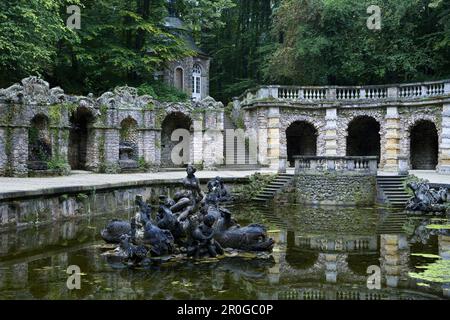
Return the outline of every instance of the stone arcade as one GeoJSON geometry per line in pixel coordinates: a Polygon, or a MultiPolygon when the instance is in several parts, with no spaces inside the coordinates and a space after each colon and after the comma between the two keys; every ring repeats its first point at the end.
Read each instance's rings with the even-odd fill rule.
{"type": "MultiPolygon", "coordinates": [[[[0,176],[26,176],[31,173],[48,168],[53,161],[66,164],[73,170],[88,170],[98,172],[116,173],[134,169],[142,171],[165,164],[170,166],[171,133],[175,128],[185,128],[191,131],[194,121],[199,121],[204,128],[223,130],[223,105],[210,97],[197,102],[175,103],[161,103],[148,96],[138,96],[135,88],[125,87],[117,88],[112,92],[106,92],[98,98],[65,95],[61,88],[49,88],[49,84],[41,79],[31,77],[0,92],[0,176]]],[[[201,135],[192,135],[189,161],[207,167],[212,167],[221,162],[221,146],[216,150],[212,150],[210,155],[203,155],[203,144],[207,143],[201,135]]]]}
{"type": "MultiPolygon", "coordinates": [[[[174,129],[184,128],[191,131],[190,151],[185,162],[208,168],[218,168],[226,163],[225,140],[220,138],[213,143],[193,131],[194,123],[202,123],[202,130],[213,129],[224,135],[225,129],[233,129],[222,104],[209,97],[184,103],[161,103],[148,96],[138,96],[136,88],[122,87],[95,98],[91,95],[86,97],[66,95],[60,87],[51,88],[43,79],[31,77],[6,89],[0,90],[0,176],[25,176],[57,167],[113,173],[134,170],[145,171],[151,168],[174,167],[170,155],[177,142],[171,140],[174,129]]],[[[450,173],[450,79],[438,82],[360,87],[297,87],[267,86],[249,90],[230,104],[236,125],[243,122],[247,137],[258,145],[258,165],[282,170],[287,164],[294,165],[294,156],[377,156],[380,170],[401,174],[409,170],[436,170],[441,173],[450,173]]],[[[249,160],[238,156],[238,165],[248,164],[249,160]]]]}
{"type": "Polygon", "coordinates": [[[253,138],[258,142],[259,163],[276,169],[284,167],[283,162],[289,161],[290,166],[294,165],[293,156],[379,156],[379,169],[396,173],[412,170],[437,170],[442,173],[450,173],[450,80],[436,82],[358,87],[310,87],[264,86],[249,90],[233,101],[233,114],[240,116],[246,128],[254,128],[253,138]]]}

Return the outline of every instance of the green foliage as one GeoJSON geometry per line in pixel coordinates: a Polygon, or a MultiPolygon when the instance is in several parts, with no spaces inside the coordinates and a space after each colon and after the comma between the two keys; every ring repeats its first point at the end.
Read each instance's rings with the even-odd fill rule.
{"type": "Polygon", "coordinates": [[[412,196],[414,195],[413,191],[409,188],[407,186],[408,184],[413,183],[429,183],[429,181],[424,179],[418,178],[417,176],[413,175],[408,175],[408,177],[404,180],[403,184],[404,188],[409,195],[412,196]]]}
{"type": "Polygon", "coordinates": [[[164,0],[140,1],[106,0],[91,1],[87,0],[31,0],[29,1],[4,1],[0,3],[0,82],[2,87],[17,81],[30,74],[39,74],[52,82],[64,87],[67,92],[78,93],[100,93],[117,86],[127,84],[135,86],[152,77],[154,72],[161,69],[167,62],[192,54],[182,39],[170,33],[163,25],[163,20],[167,13],[164,0]],[[66,12],[67,5],[80,5],[82,14],[81,19],[81,30],[71,30],[66,27],[66,21],[69,16],[66,12]]]}
{"type": "Polygon", "coordinates": [[[184,102],[189,100],[189,96],[184,92],[181,91],[162,82],[155,82],[151,83],[144,83],[138,87],[138,93],[141,95],[149,95],[159,101],[166,102],[184,102]]]}
{"type": "Polygon", "coordinates": [[[87,195],[83,193],[79,193],[78,195],[77,193],[76,200],[79,202],[83,202],[87,200],[89,198],[88,195],[87,195]]]}
{"type": "MultiPolygon", "coordinates": [[[[178,13],[192,31],[197,45],[212,57],[210,72],[210,95],[226,103],[249,88],[257,85],[270,83],[304,85],[351,85],[388,83],[436,79],[450,76],[450,1],[438,0],[300,0],[178,0],[177,6],[178,13]],[[382,30],[367,29],[368,5],[381,6],[382,30]]],[[[5,87],[29,75],[40,75],[52,83],[63,87],[67,93],[85,94],[91,92],[98,94],[117,86],[127,85],[140,87],[140,94],[148,94],[159,100],[175,102],[188,100],[189,96],[154,80],[154,73],[164,68],[168,62],[192,55],[193,51],[178,34],[171,33],[164,25],[167,9],[165,0],[140,0],[134,1],[112,0],[24,0],[0,2],[0,87],[5,87]],[[66,7],[73,4],[79,5],[82,11],[81,30],[71,30],[66,27],[66,7]]]]}
{"type": "Polygon", "coordinates": [[[283,0],[275,13],[272,31],[274,42],[268,49],[272,53],[266,57],[265,76],[268,81],[284,84],[320,85],[331,84],[345,85],[352,84],[375,84],[433,79],[450,75],[450,65],[447,58],[450,54],[449,35],[449,3],[426,0],[382,0],[375,2],[368,0],[283,0]],[[375,3],[381,7],[381,30],[370,30],[367,26],[367,8],[375,3]]]}
{"type": "Polygon", "coordinates": [[[240,109],[236,112],[233,112],[233,104],[231,101],[225,108],[224,112],[233,123],[236,128],[241,129],[245,129],[245,124],[243,115],[243,111],[244,110],[240,109]]]}
{"type": "Polygon", "coordinates": [[[197,42],[201,42],[204,37],[208,37],[210,31],[227,26],[222,19],[223,12],[236,6],[236,1],[230,0],[184,0],[177,2],[177,10],[179,14],[183,19],[192,32],[197,42]]]}
{"type": "Polygon", "coordinates": [[[53,170],[56,171],[58,175],[60,175],[64,176],[69,175],[71,171],[71,167],[70,166],[67,162],[66,160],[59,156],[55,156],[47,162],[47,166],[49,170],[53,170]]]}
{"type": "Polygon", "coordinates": [[[264,187],[270,183],[275,177],[275,175],[264,175],[259,173],[255,173],[249,177],[249,183],[241,186],[236,187],[233,191],[235,198],[239,201],[248,201],[260,193],[264,187]]]}
{"type": "Polygon", "coordinates": [[[54,67],[54,62],[58,54],[58,44],[62,41],[68,41],[76,37],[75,33],[66,28],[65,23],[61,14],[69,4],[80,4],[79,0],[70,1],[62,0],[24,0],[20,1],[0,1],[0,83],[2,86],[18,80],[31,74],[42,74],[54,67]]]}
{"type": "MultiPolygon", "coordinates": [[[[416,269],[423,269],[423,272],[418,273],[414,272],[410,272],[409,275],[412,278],[434,283],[446,283],[450,282],[450,260],[444,260],[440,259],[424,266],[417,266],[416,269]]],[[[435,257],[430,257],[433,258],[435,257]]]]}
{"type": "Polygon", "coordinates": [[[62,118],[62,106],[64,105],[55,104],[57,105],[51,105],[49,108],[49,117],[51,124],[52,125],[56,126],[60,125],[62,118]]]}
{"type": "Polygon", "coordinates": [[[138,161],[138,165],[140,170],[146,171],[149,170],[150,166],[146,161],[144,157],[140,157],[138,161]]]}
{"type": "Polygon", "coordinates": [[[210,73],[210,86],[211,96],[226,103],[234,96],[238,96],[245,90],[263,82],[262,66],[266,52],[264,48],[271,42],[270,33],[272,10],[271,6],[273,1],[269,0],[233,0],[234,6],[225,9],[221,16],[222,23],[209,30],[204,30],[201,43],[201,47],[213,57],[210,73]]]}
{"type": "Polygon", "coordinates": [[[100,164],[99,172],[101,173],[110,174],[115,174],[120,173],[120,166],[116,163],[106,163],[104,162],[100,164]]]}

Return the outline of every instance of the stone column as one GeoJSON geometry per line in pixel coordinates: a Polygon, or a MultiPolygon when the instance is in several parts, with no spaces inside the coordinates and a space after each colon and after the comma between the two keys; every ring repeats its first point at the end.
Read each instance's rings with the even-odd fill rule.
{"type": "Polygon", "coordinates": [[[192,148],[191,153],[192,156],[191,161],[194,165],[202,165],[203,163],[203,115],[199,115],[195,120],[194,118],[194,129],[191,148],[192,148]]]}
{"type": "Polygon", "coordinates": [[[7,170],[7,166],[8,158],[6,152],[6,130],[2,127],[0,127],[0,176],[6,175],[5,174],[7,170]]]}
{"type": "Polygon", "coordinates": [[[439,148],[440,160],[438,167],[439,173],[450,174],[450,103],[443,104],[442,123],[442,136],[440,142],[439,148]]]}
{"type": "Polygon", "coordinates": [[[155,151],[155,165],[161,166],[161,138],[162,140],[161,130],[159,129],[155,129],[155,130],[153,133],[154,137],[155,151]]]}
{"type": "Polygon", "coordinates": [[[216,113],[216,137],[215,146],[214,165],[216,166],[223,165],[224,161],[224,110],[219,110],[221,111],[216,113]]]}
{"type": "MultiPolygon", "coordinates": [[[[105,162],[109,164],[118,164],[119,158],[119,146],[120,136],[119,129],[117,128],[109,128],[104,130],[104,140],[100,142],[105,143],[104,150],[105,154],[104,155],[105,162]]],[[[100,157],[102,156],[101,154],[100,157]]]]}
{"type": "Polygon", "coordinates": [[[268,140],[267,138],[268,144],[268,163],[273,170],[278,170],[279,166],[280,150],[280,112],[279,107],[270,107],[268,115],[268,140]]]}
{"type": "MultiPolygon", "coordinates": [[[[87,144],[86,157],[86,169],[92,171],[97,171],[100,166],[100,153],[99,147],[103,140],[104,135],[103,130],[95,127],[89,127],[88,130],[87,144]]],[[[107,140],[107,137],[104,138],[107,140]]]]}
{"type": "Polygon", "coordinates": [[[268,163],[268,123],[267,115],[263,112],[258,112],[257,121],[258,125],[257,126],[258,133],[257,131],[258,139],[258,160],[259,164],[263,165],[267,165],[268,163]]]}
{"type": "Polygon", "coordinates": [[[223,112],[215,112],[211,113],[207,113],[205,116],[205,132],[203,136],[203,149],[204,167],[209,169],[213,169],[217,166],[223,164],[223,135],[222,133],[224,128],[223,119],[223,112]]]}
{"type": "Polygon", "coordinates": [[[337,132],[337,108],[331,108],[326,110],[326,124],[325,131],[326,129],[325,136],[325,156],[337,156],[337,139],[338,141],[337,132]]]}
{"type": "Polygon", "coordinates": [[[399,173],[407,173],[403,171],[407,168],[402,168],[405,166],[400,166],[400,120],[398,112],[398,108],[395,106],[393,107],[387,107],[387,112],[385,117],[386,123],[386,140],[385,150],[384,161],[381,161],[383,171],[399,173]]]}
{"type": "Polygon", "coordinates": [[[385,282],[388,287],[396,287],[399,285],[399,281],[407,279],[407,275],[409,270],[408,264],[409,248],[407,239],[405,234],[382,234],[380,237],[380,254],[381,272],[384,277],[385,282]]]}
{"type": "Polygon", "coordinates": [[[156,164],[156,151],[155,136],[155,132],[152,130],[146,129],[141,132],[142,140],[142,155],[144,159],[148,164],[152,165],[156,164]]]}
{"type": "Polygon", "coordinates": [[[17,127],[12,129],[11,146],[12,146],[11,165],[12,171],[14,176],[21,177],[26,177],[28,173],[27,161],[28,161],[28,127],[17,127]]]}
{"type": "Polygon", "coordinates": [[[336,283],[337,281],[338,271],[337,273],[338,254],[321,253],[319,254],[324,256],[325,266],[325,272],[326,282],[331,283],[336,283]]]}
{"type": "Polygon", "coordinates": [[[287,244],[287,233],[284,229],[279,231],[269,231],[268,233],[269,237],[275,240],[274,249],[272,255],[275,263],[268,271],[268,278],[270,284],[277,284],[279,283],[283,265],[285,265],[286,258],[287,244]]]}

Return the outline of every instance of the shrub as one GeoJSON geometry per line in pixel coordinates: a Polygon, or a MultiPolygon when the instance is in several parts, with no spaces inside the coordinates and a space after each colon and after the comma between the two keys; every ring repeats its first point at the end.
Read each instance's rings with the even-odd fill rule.
{"type": "Polygon", "coordinates": [[[66,160],[60,157],[54,157],[48,161],[47,162],[47,166],[49,170],[54,170],[59,175],[63,176],[70,175],[71,169],[70,165],[68,164],[66,160]]]}
{"type": "Polygon", "coordinates": [[[189,100],[188,94],[177,89],[164,83],[160,82],[153,83],[145,83],[138,87],[138,91],[139,95],[149,95],[158,100],[162,102],[185,102],[189,100]]]}

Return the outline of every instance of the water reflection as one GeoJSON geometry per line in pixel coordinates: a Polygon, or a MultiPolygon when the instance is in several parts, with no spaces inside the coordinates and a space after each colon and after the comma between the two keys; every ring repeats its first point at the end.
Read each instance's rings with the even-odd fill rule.
{"type": "Polygon", "coordinates": [[[412,218],[396,213],[382,212],[377,209],[331,208],[308,208],[297,206],[278,206],[261,208],[236,205],[232,210],[239,213],[238,217],[241,223],[259,222],[268,224],[277,243],[270,259],[254,259],[250,257],[228,257],[215,261],[197,261],[172,262],[144,268],[129,269],[114,263],[101,254],[99,231],[110,217],[106,216],[51,225],[47,227],[0,234],[0,299],[426,299],[449,298],[450,283],[428,283],[411,277],[409,272],[421,272],[417,267],[431,262],[427,257],[413,255],[418,253],[439,255],[442,260],[450,260],[450,238],[448,231],[426,228],[435,221],[428,219],[412,218]],[[66,288],[66,270],[69,265],[78,265],[83,272],[81,289],[71,291],[66,288]],[[368,267],[374,265],[381,267],[382,290],[371,290],[367,289],[368,267]]]}

